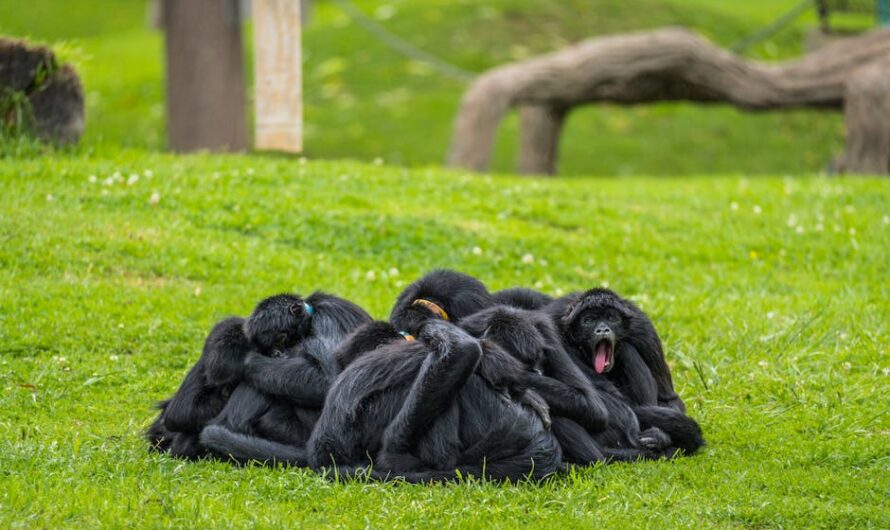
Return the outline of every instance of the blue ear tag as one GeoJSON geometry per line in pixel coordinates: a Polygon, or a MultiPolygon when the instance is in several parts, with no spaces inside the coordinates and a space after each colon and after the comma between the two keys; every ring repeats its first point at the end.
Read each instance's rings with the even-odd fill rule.
{"type": "Polygon", "coordinates": [[[307,314],[311,316],[312,315],[313,315],[315,311],[313,307],[307,303],[303,301],[304,308],[307,314]]]}

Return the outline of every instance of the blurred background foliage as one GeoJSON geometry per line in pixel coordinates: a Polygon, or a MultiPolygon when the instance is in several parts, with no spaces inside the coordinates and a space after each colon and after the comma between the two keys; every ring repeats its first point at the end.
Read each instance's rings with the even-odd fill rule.
{"type": "MultiPolygon", "coordinates": [[[[422,165],[442,163],[449,143],[452,121],[465,85],[442,76],[426,64],[403,57],[356,25],[336,3],[318,0],[304,31],[305,144],[307,157],[381,159],[393,164],[422,165]]],[[[738,173],[742,174],[820,172],[840,149],[843,141],[842,117],[837,113],[814,111],[748,114],[723,106],[704,107],[685,104],[660,104],[635,107],[598,106],[584,108],[570,115],[561,145],[561,174],[593,175],[738,173]]],[[[717,2],[706,0],[413,0],[356,0],[357,7],[399,36],[457,66],[473,72],[561,48],[584,38],[669,25],[688,26],[727,47],[760,29],[797,3],[793,0],[750,0],[743,2],[717,2]]],[[[154,150],[165,148],[162,33],[151,27],[145,1],[137,0],[3,0],[0,34],[26,37],[53,45],[63,59],[74,63],[82,74],[87,96],[87,129],[81,149],[102,150],[133,147],[154,150]]],[[[746,56],[769,61],[785,59],[801,54],[806,32],[817,25],[814,9],[779,33],[747,50],[746,56]]],[[[516,116],[502,126],[492,167],[496,171],[512,171],[517,141],[516,116]]],[[[249,21],[245,28],[249,75],[252,75],[249,21]]]]}

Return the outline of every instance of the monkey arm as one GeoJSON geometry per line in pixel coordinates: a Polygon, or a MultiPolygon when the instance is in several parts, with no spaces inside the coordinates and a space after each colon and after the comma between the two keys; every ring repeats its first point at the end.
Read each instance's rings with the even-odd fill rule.
{"type": "Polygon", "coordinates": [[[178,390],[169,401],[163,413],[165,426],[172,431],[183,432],[199,432],[207,422],[217,415],[222,408],[223,403],[220,397],[216,395],[217,390],[207,387],[204,366],[200,360],[192,368],[184,379],[178,390]]]}
{"type": "Polygon", "coordinates": [[[314,360],[302,354],[287,358],[272,358],[251,352],[246,361],[245,376],[248,382],[258,390],[276,396],[280,397],[299,405],[311,407],[319,407],[323,405],[326,393],[331,383],[331,379],[322,366],[314,360]]]}
{"type": "Polygon", "coordinates": [[[632,344],[624,343],[617,355],[619,359],[621,372],[620,387],[629,400],[638,405],[656,405],[658,400],[658,388],[655,378],[637,350],[632,344]]]}
{"type": "Polygon", "coordinates": [[[222,425],[237,432],[251,434],[253,423],[264,413],[269,409],[270,403],[269,397],[265,396],[250,385],[242,383],[234,390],[220,413],[210,423],[222,425]]]}
{"type": "Polygon", "coordinates": [[[606,409],[598,395],[592,389],[586,390],[572,387],[554,378],[534,373],[529,373],[526,379],[527,385],[545,399],[553,415],[565,417],[573,420],[590,431],[597,432],[606,428],[608,416],[606,409]]]}
{"type": "Polygon", "coordinates": [[[445,411],[469,377],[473,374],[482,356],[482,351],[479,342],[461,329],[451,324],[437,320],[426,324],[419,337],[429,345],[431,352],[424,360],[401,409],[385,430],[383,438],[383,452],[389,454],[407,453],[412,449],[417,439],[431,423],[445,411]]]}
{"type": "Polygon", "coordinates": [[[244,360],[251,348],[243,332],[243,319],[236,317],[229,317],[216,324],[206,339],[200,361],[205,367],[205,377],[208,385],[218,387],[237,384],[242,379],[244,360]]]}
{"type": "Polygon", "coordinates": [[[603,431],[608,425],[608,410],[597,392],[577,366],[573,363],[568,354],[563,348],[556,346],[548,349],[545,374],[529,373],[527,377],[528,384],[546,400],[553,414],[570,418],[592,432],[603,431]]]}
{"type": "Polygon", "coordinates": [[[674,389],[671,374],[665,358],[662,344],[654,327],[645,315],[642,315],[642,320],[638,324],[638,329],[634,329],[629,341],[638,354],[641,360],[648,368],[656,383],[657,389],[657,400],[659,404],[664,404],[684,413],[686,409],[685,405],[674,389]]]}

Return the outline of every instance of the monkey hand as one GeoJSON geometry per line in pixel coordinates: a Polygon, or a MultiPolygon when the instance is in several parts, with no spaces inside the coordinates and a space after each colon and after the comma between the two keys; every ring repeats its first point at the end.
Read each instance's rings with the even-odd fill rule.
{"type": "Polygon", "coordinates": [[[529,390],[523,392],[519,399],[519,402],[532,409],[541,420],[545,429],[549,431],[551,429],[552,419],[550,414],[549,407],[544,399],[536,392],[529,390]]]}
{"type": "Polygon", "coordinates": [[[464,340],[471,337],[463,330],[455,325],[443,320],[433,319],[429,319],[422,326],[418,338],[435,348],[440,349],[457,341],[464,340]]]}
{"type": "Polygon", "coordinates": [[[640,433],[638,440],[641,445],[645,448],[654,451],[660,451],[670,446],[672,442],[670,436],[657,427],[650,427],[640,433]]]}

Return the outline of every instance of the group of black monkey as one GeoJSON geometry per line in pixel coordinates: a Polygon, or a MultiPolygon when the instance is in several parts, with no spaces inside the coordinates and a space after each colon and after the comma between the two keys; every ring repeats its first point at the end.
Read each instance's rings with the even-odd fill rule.
{"type": "Polygon", "coordinates": [[[530,289],[516,288],[490,293],[478,279],[455,271],[437,269],[411,284],[399,295],[388,321],[374,321],[359,305],[320,291],[305,298],[286,293],[262,300],[248,318],[225,318],[210,331],[201,356],[173,396],[159,404],[160,414],[146,432],[152,450],[187,459],[218,458],[240,463],[254,462],[308,467],[332,477],[363,477],[414,482],[445,481],[463,476],[502,480],[538,479],[564,470],[571,465],[667,458],[696,452],[704,443],[699,425],[685,413],[685,405],[674,390],[660,340],[651,321],[635,304],[604,288],[554,298],[530,289]]]}

